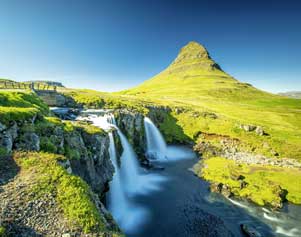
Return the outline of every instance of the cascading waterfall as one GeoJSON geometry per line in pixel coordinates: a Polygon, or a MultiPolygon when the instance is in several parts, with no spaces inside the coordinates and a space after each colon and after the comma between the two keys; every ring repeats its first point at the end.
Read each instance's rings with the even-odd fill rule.
{"type": "Polygon", "coordinates": [[[109,132],[110,145],[109,146],[109,152],[110,158],[113,164],[115,171],[113,178],[113,179],[110,184],[110,190],[109,190],[107,198],[108,208],[111,212],[115,219],[118,223],[122,223],[123,221],[123,214],[120,210],[124,211],[128,209],[128,203],[126,199],[125,193],[123,191],[121,183],[120,172],[117,161],[116,152],[116,150],[114,138],[112,132],[109,132]]]}
{"type": "Polygon", "coordinates": [[[160,190],[160,183],[166,180],[166,179],[155,174],[150,174],[141,168],[136,155],[126,136],[121,132],[117,125],[113,114],[108,113],[100,116],[95,115],[90,115],[87,117],[77,118],[80,120],[88,120],[92,121],[94,125],[99,127],[109,132],[110,145],[109,150],[110,157],[115,169],[113,179],[110,184],[110,189],[107,196],[108,209],[112,214],[119,226],[128,233],[131,233],[139,224],[140,226],[147,221],[147,211],[135,203],[135,195],[146,194],[152,191],[160,190]],[[123,152],[120,158],[121,162],[120,168],[117,161],[115,143],[112,129],[116,130],[120,139],[123,148],[123,152]]]}
{"type": "Polygon", "coordinates": [[[154,124],[151,120],[150,118],[146,117],[144,119],[144,123],[146,135],[147,146],[147,150],[146,154],[149,159],[163,160],[167,160],[166,155],[167,148],[166,143],[162,135],[159,130],[154,124]]]}
{"type": "Polygon", "coordinates": [[[120,138],[123,149],[123,152],[121,156],[121,169],[122,177],[124,177],[125,181],[125,187],[126,191],[130,194],[135,193],[138,191],[140,185],[141,179],[141,175],[142,171],[137,160],[136,154],[135,153],[132,147],[129,143],[127,139],[121,131],[117,128],[117,131],[120,138]]]}

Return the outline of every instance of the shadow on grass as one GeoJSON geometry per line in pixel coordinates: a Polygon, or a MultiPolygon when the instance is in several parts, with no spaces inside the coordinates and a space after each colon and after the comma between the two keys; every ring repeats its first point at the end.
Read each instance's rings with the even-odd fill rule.
{"type": "Polygon", "coordinates": [[[185,134],[183,128],[179,125],[177,124],[178,120],[172,114],[170,109],[162,108],[158,108],[154,109],[150,109],[150,111],[148,115],[151,119],[156,125],[159,129],[163,135],[167,143],[192,145],[193,141],[190,137],[185,134]]]}
{"type": "Polygon", "coordinates": [[[4,185],[10,181],[8,180],[10,180],[16,176],[20,169],[17,165],[15,161],[12,157],[11,155],[0,155],[0,185],[4,185]]]}

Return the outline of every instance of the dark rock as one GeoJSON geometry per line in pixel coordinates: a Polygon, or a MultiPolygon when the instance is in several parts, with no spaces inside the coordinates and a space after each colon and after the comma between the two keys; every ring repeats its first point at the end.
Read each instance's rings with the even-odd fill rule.
{"type": "Polygon", "coordinates": [[[32,132],[26,132],[26,133],[18,137],[18,138],[14,145],[14,148],[18,150],[24,150],[35,151],[39,151],[40,149],[40,139],[38,135],[36,133],[32,132]]]}
{"type": "Polygon", "coordinates": [[[214,192],[219,193],[226,197],[232,197],[233,195],[233,193],[232,193],[230,188],[226,185],[221,183],[211,183],[210,188],[211,191],[214,192]]]}
{"type": "Polygon", "coordinates": [[[0,132],[4,131],[6,128],[6,126],[0,122],[0,132]]]}
{"type": "Polygon", "coordinates": [[[240,227],[243,233],[249,237],[263,237],[263,236],[256,228],[244,223],[245,224],[241,224],[240,227]]]}
{"type": "Polygon", "coordinates": [[[121,110],[117,110],[115,113],[115,117],[117,125],[119,128],[125,135],[128,139],[130,143],[133,147],[139,159],[142,161],[145,159],[145,154],[146,142],[144,126],[144,115],[138,112],[126,110],[127,109],[123,109],[121,110]]]}

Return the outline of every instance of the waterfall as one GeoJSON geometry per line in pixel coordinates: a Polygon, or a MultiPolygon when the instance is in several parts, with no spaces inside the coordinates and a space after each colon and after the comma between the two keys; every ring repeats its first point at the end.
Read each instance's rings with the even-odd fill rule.
{"type": "Polygon", "coordinates": [[[109,113],[99,116],[93,114],[86,117],[79,117],[78,120],[88,120],[92,121],[94,125],[108,131],[110,140],[109,151],[110,158],[115,169],[113,179],[110,183],[110,189],[107,196],[108,209],[112,214],[121,229],[129,233],[136,230],[137,225],[142,225],[148,220],[148,212],[139,205],[135,204],[135,196],[151,192],[160,190],[160,183],[164,182],[166,179],[156,174],[150,174],[141,168],[136,155],[126,136],[121,132],[117,125],[113,114],[109,113]],[[121,162],[120,168],[118,165],[116,154],[116,148],[112,128],[116,130],[120,139],[123,148],[123,152],[120,158],[121,162]]]}
{"type": "Polygon", "coordinates": [[[150,159],[162,160],[166,160],[166,150],[167,150],[165,141],[162,135],[159,130],[154,124],[148,117],[144,117],[144,124],[145,128],[147,145],[147,149],[146,156],[150,159]]]}
{"type": "Polygon", "coordinates": [[[117,161],[115,144],[114,139],[112,132],[109,132],[109,137],[110,141],[109,148],[109,152],[110,158],[113,164],[115,171],[113,178],[113,179],[110,184],[110,189],[107,196],[108,208],[118,223],[122,223],[123,214],[122,211],[124,211],[128,209],[127,201],[121,185],[120,173],[117,161]]]}
{"type": "Polygon", "coordinates": [[[122,176],[125,180],[125,189],[126,189],[128,193],[134,193],[138,191],[140,184],[141,180],[140,175],[142,171],[140,167],[135,153],[132,147],[123,133],[117,127],[117,131],[120,138],[123,149],[123,152],[121,156],[121,170],[122,176]]]}

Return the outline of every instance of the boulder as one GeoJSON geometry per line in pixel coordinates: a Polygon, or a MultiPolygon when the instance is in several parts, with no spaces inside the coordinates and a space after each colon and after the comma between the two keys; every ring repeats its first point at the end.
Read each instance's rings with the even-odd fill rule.
{"type": "Polygon", "coordinates": [[[263,128],[261,126],[257,126],[255,131],[257,135],[258,134],[259,136],[263,136],[265,134],[263,128]]]}
{"type": "Polygon", "coordinates": [[[245,223],[243,224],[241,224],[240,227],[242,231],[246,236],[251,237],[263,237],[263,235],[254,227],[245,223]]]}
{"type": "MultiPolygon", "coordinates": [[[[13,147],[14,141],[17,138],[18,134],[18,127],[16,123],[14,121],[11,126],[7,129],[2,131],[2,132],[0,135],[0,147],[6,151],[6,153],[10,153],[11,152],[13,147]]],[[[3,127],[5,126],[4,124],[3,127]]]]}
{"type": "Polygon", "coordinates": [[[241,125],[240,128],[248,132],[253,131],[256,129],[256,126],[252,125],[241,125]]]}
{"type": "Polygon", "coordinates": [[[210,190],[213,192],[219,193],[228,198],[234,195],[232,194],[234,193],[232,193],[230,188],[226,185],[221,183],[212,183],[210,186],[210,190]]]}

